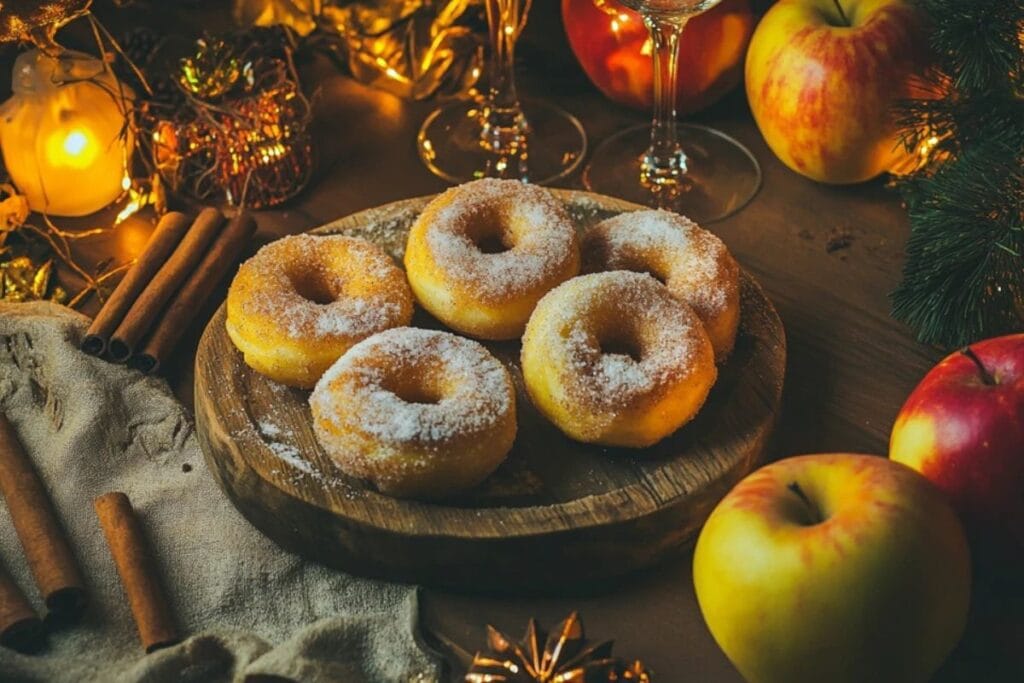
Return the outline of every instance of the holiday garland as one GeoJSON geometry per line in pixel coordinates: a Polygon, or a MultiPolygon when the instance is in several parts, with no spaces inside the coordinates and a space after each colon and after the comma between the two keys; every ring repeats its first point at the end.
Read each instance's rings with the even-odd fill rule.
{"type": "Polygon", "coordinates": [[[892,295],[893,316],[913,327],[921,341],[948,347],[961,346],[986,337],[1024,329],[1024,0],[917,0],[930,19],[934,66],[922,79],[919,98],[905,103],[898,114],[905,145],[922,156],[922,166],[898,181],[908,208],[911,227],[902,282],[892,295]]]}

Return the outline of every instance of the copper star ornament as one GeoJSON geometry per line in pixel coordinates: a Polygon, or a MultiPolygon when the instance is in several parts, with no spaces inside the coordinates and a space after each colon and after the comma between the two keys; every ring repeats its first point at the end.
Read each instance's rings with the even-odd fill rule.
{"type": "Polygon", "coordinates": [[[487,627],[488,651],[474,655],[472,664],[464,679],[466,683],[651,683],[652,677],[638,660],[629,665],[622,659],[612,656],[613,641],[592,642],[585,639],[582,621],[574,611],[548,634],[539,629],[535,620],[530,619],[524,637],[518,643],[491,626],[487,627]]]}

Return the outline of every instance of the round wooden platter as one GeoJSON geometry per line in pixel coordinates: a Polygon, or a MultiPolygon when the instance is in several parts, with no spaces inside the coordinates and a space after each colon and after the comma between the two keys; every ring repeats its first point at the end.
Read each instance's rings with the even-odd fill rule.
{"type": "MultiPolygon", "coordinates": [[[[640,450],[607,449],[572,442],[537,414],[524,393],[518,364],[519,342],[487,343],[488,347],[509,366],[519,390],[518,434],[513,450],[501,468],[475,490],[451,500],[429,503],[391,498],[340,472],[321,450],[313,434],[307,392],[284,387],[247,368],[226,334],[223,305],[203,333],[196,358],[195,395],[197,430],[210,469],[229,498],[249,521],[286,549],[353,573],[464,590],[524,592],[603,583],[685,548],[715,504],[733,484],[753,468],[763,452],[779,408],[785,365],[785,335],[776,311],[751,276],[743,274],[741,328],[736,346],[699,416],[683,429],[651,448],[640,450]]],[[[430,197],[402,201],[348,216],[314,232],[356,234],[379,243],[400,262],[407,231],[430,197]]],[[[580,230],[611,215],[640,207],[599,195],[557,190],[580,230]]],[[[439,327],[437,322],[419,310],[413,325],[439,327]]]]}

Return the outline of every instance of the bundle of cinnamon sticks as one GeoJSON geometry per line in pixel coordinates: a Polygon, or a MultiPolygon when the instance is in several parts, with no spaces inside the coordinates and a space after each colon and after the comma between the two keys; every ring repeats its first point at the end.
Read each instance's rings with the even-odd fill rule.
{"type": "Polygon", "coordinates": [[[155,372],[166,359],[203,303],[237,260],[247,242],[255,232],[256,226],[250,214],[243,210],[229,220],[216,208],[205,208],[193,219],[180,212],[168,212],[158,223],[144,251],[105,303],[82,340],[81,347],[84,352],[120,363],[126,363],[145,373],[155,372]]]}
{"type": "MultiPolygon", "coordinates": [[[[46,623],[56,622],[65,624],[76,620],[86,606],[85,584],[70,545],[43,484],[5,414],[0,411],[0,496],[6,504],[27,563],[47,611],[46,623]]],[[[140,523],[126,495],[119,492],[112,492],[96,498],[94,506],[137,627],[145,653],[179,642],[179,637],[140,523]]],[[[24,652],[38,651],[45,643],[45,628],[28,599],[0,561],[0,645],[24,652]]]]}

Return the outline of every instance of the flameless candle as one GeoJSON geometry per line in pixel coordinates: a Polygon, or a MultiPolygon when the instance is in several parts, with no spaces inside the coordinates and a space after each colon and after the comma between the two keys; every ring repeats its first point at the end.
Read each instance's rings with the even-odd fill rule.
{"type": "Polygon", "coordinates": [[[127,104],[132,95],[129,89],[118,82],[100,60],[81,53],[66,51],[54,57],[33,49],[22,54],[16,60],[13,75],[13,96],[0,107],[0,146],[5,164],[14,184],[26,197],[32,210],[60,216],[78,216],[95,212],[115,200],[125,188],[127,162],[132,152],[133,142],[125,124],[127,104]]]}

